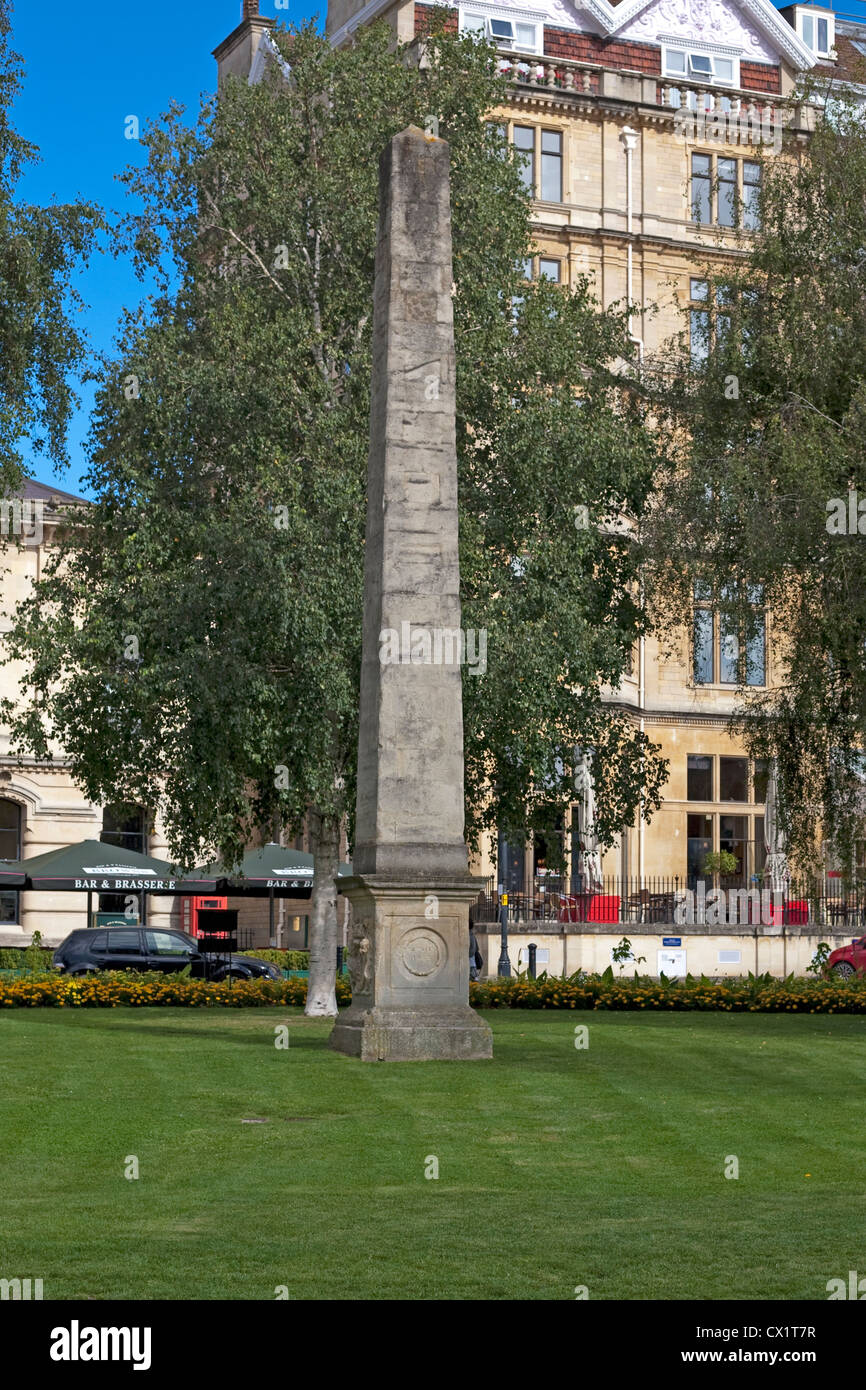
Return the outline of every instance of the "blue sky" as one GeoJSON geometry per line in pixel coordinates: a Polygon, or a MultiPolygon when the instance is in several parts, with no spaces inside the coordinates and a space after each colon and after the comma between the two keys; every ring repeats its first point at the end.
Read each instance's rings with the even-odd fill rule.
{"type": "MultiPolygon", "coordinates": [[[[48,7],[38,0],[13,0],[13,46],[27,63],[24,87],[15,108],[15,122],[21,134],[41,148],[42,162],[25,173],[20,196],[34,202],[67,201],[81,195],[115,210],[124,205],[125,193],[114,177],[126,164],[142,157],[140,147],[124,138],[124,118],[135,113],[142,124],[166,109],[173,98],[195,112],[202,92],[213,90],[216,66],[211,52],[240,21],[241,0],[211,0],[187,4],[180,0],[141,0],[137,3],[98,4],[96,0],[71,0],[48,7]]],[[[110,348],[122,306],[136,304],[144,292],[127,264],[100,255],[78,285],[89,307],[84,319],[95,350],[110,348]]],[[[86,390],[71,429],[71,467],[60,476],[48,460],[31,458],[30,472],[75,492],[85,467],[83,442],[87,434],[90,397],[86,390]]],[[[292,0],[289,10],[277,10],[273,0],[260,0],[260,13],[296,24],[318,13],[324,18],[327,0],[292,0]]],[[[845,11],[864,14],[863,2],[848,0],[845,11]]]]}
{"type": "MultiPolygon", "coordinates": [[[[137,114],[141,124],[165,110],[173,98],[195,113],[201,93],[213,90],[217,68],[211,52],[239,23],[242,0],[212,0],[187,4],[180,0],[147,0],[136,4],[73,0],[47,7],[38,0],[14,0],[12,46],[23,57],[26,67],[23,89],[15,105],[14,120],[19,133],[40,147],[41,163],[28,169],[19,187],[20,198],[37,203],[64,202],[81,196],[118,210],[126,201],[125,190],[114,178],[128,163],[141,159],[141,147],[123,137],[125,116],[137,114]]],[[[84,317],[92,345],[98,350],[110,349],[122,306],[138,303],[144,292],[128,264],[100,255],[77,284],[89,307],[84,317]]],[[[70,446],[71,467],[62,474],[54,470],[49,460],[30,457],[30,473],[74,492],[86,465],[82,447],[88,431],[89,393],[82,393],[82,407],[73,421],[70,446]]],[[[260,13],[294,23],[326,11],[326,0],[293,0],[289,10],[277,10],[273,0],[260,0],[260,13]]]]}

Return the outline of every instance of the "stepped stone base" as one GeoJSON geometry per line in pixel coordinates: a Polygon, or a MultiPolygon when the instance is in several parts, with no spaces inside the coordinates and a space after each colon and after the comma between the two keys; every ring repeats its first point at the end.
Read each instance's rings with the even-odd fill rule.
{"type": "Polygon", "coordinates": [[[488,1024],[467,1005],[443,1008],[352,1007],[339,1017],[329,1040],[332,1048],[365,1061],[467,1060],[492,1059],[492,1033],[488,1024]]]}

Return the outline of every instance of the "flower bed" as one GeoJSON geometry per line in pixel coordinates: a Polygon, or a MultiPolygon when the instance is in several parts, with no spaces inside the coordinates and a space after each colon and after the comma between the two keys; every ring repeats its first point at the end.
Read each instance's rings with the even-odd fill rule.
{"type": "Polygon", "coordinates": [[[525,977],[477,982],[470,987],[470,1002],[477,1008],[532,1008],[539,1009],[773,1012],[823,1013],[866,1013],[866,977],[854,977],[848,982],[834,979],[775,978],[768,975],[721,982],[690,977],[683,981],[661,981],[645,977],[618,979],[578,974],[567,979],[543,977],[536,980],[525,977]]]}
{"type": "MultiPolygon", "coordinates": [[[[161,1006],[241,1008],[282,1004],[303,1005],[306,999],[307,981],[295,978],[278,981],[260,980],[225,983],[211,983],[178,975],[168,975],[155,972],[101,972],[90,976],[73,978],[55,973],[35,974],[11,980],[0,979],[0,1008],[29,1007],[144,1007],[161,1006]]],[[[338,980],[336,989],[338,1003],[345,1006],[350,1002],[351,994],[347,983],[338,980]]]]}
{"type": "MultiPolygon", "coordinates": [[[[778,980],[768,976],[716,983],[707,979],[663,982],[647,978],[615,979],[578,974],[567,979],[522,977],[471,983],[470,1002],[476,1008],[516,1008],[558,1010],[707,1011],[821,1013],[866,1013],[866,978],[856,977],[849,981],[797,979],[778,980]]],[[[76,979],[48,972],[0,980],[0,1008],[31,1007],[141,1007],[164,1006],[234,1008],[305,1004],[307,989],[306,979],[260,980],[215,984],[182,976],[156,973],[106,972],[76,979]]],[[[344,977],[335,984],[338,1004],[345,1008],[351,1001],[351,989],[344,977]]]]}

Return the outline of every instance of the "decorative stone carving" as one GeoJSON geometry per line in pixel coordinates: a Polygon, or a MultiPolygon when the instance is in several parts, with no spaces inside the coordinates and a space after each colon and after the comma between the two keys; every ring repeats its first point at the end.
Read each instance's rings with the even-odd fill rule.
{"type": "Polygon", "coordinates": [[[726,46],[739,50],[750,59],[774,64],[779,62],[779,56],[754,29],[745,22],[741,11],[721,0],[657,0],[618,32],[617,38],[656,43],[662,36],[726,46]]]}
{"type": "Polygon", "coordinates": [[[371,964],[370,957],[371,943],[363,928],[363,923],[359,923],[360,931],[356,930],[351,940],[348,953],[347,962],[353,996],[370,993],[371,984],[371,964]]]}
{"type": "Polygon", "coordinates": [[[447,948],[443,939],[433,932],[422,930],[415,930],[406,934],[400,943],[399,956],[401,964],[410,975],[419,978],[429,978],[439,971],[445,964],[447,959],[447,948]]]}

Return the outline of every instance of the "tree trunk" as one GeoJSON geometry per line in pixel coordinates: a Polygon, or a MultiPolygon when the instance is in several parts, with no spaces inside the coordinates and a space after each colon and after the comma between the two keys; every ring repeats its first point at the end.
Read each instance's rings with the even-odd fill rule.
{"type": "Polygon", "coordinates": [[[314,857],[315,871],[311,908],[308,993],[304,1012],[310,1016],[337,1017],[337,1006],[335,989],[337,937],[338,933],[336,876],[339,862],[340,825],[338,820],[330,820],[311,811],[309,819],[310,845],[314,857]]]}

